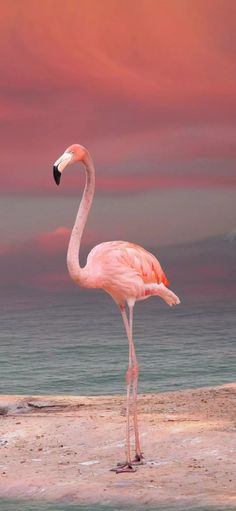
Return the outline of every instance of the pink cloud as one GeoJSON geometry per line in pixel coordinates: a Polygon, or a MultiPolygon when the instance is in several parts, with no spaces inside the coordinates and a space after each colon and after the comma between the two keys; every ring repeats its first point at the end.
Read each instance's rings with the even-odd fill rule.
{"type": "Polygon", "coordinates": [[[2,274],[1,277],[3,287],[9,289],[21,287],[26,289],[31,288],[41,289],[45,288],[50,289],[63,288],[71,283],[66,273],[66,268],[65,257],[70,231],[66,228],[60,227],[51,232],[42,233],[35,237],[16,244],[2,244],[0,247],[0,253],[2,274]]]}
{"type": "Polygon", "coordinates": [[[15,243],[1,244],[0,247],[0,253],[4,255],[5,254],[11,254],[22,253],[27,250],[31,250],[40,251],[41,253],[45,253],[45,255],[56,252],[58,252],[68,243],[71,230],[65,227],[61,226],[50,232],[46,232],[40,233],[36,236],[22,242],[15,243]]]}
{"type": "Polygon", "coordinates": [[[36,238],[32,240],[33,246],[37,249],[43,254],[47,255],[48,254],[53,254],[64,250],[68,243],[71,232],[71,230],[63,226],[57,228],[53,231],[39,234],[36,238]]]}
{"type": "MultiPolygon", "coordinates": [[[[72,286],[72,282],[67,271],[66,264],[66,255],[71,229],[61,226],[52,231],[40,233],[36,236],[19,243],[0,244],[0,255],[1,267],[0,274],[2,287],[9,290],[15,288],[21,287],[27,289],[65,289],[72,286]]],[[[87,251],[87,247],[94,244],[94,239],[99,235],[90,229],[86,234],[85,241],[82,248],[82,260],[85,260],[84,249],[87,251]]]]}

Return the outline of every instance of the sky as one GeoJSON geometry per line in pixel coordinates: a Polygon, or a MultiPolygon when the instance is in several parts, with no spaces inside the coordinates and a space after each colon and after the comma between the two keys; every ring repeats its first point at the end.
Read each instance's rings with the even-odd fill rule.
{"type": "Polygon", "coordinates": [[[65,254],[70,232],[84,185],[84,176],[81,166],[65,173],[60,187],[56,187],[52,177],[52,164],[69,144],[80,143],[88,148],[94,160],[97,174],[96,196],[83,241],[85,248],[109,239],[126,239],[150,247],[165,247],[207,240],[219,236],[232,236],[236,228],[235,192],[236,188],[235,155],[236,83],[236,4],[234,0],[82,0],[10,0],[2,0],[0,21],[1,39],[0,55],[1,63],[0,100],[1,146],[0,203],[1,227],[0,259],[5,269],[2,276],[5,287],[63,288],[67,281],[65,254]],[[57,267],[51,267],[56,253],[57,267]],[[8,267],[4,266],[5,260],[12,261],[8,267]],[[19,270],[12,272],[13,266],[19,270]]]}

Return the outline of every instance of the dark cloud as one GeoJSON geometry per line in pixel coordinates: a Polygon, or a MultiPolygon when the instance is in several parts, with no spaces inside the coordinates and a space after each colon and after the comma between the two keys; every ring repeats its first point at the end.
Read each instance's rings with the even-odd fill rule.
{"type": "MultiPolygon", "coordinates": [[[[178,294],[183,298],[183,302],[192,301],[231,300],[236,298],[235,273],[235,243],[234,238],[218,237],[199,242],[173,246],[159,247],[159,249],[152,248],[151,250],[160,260],[170,280],[172,288],[178,290],[178,294]]],[[[35,292],[35,300],[42,293],[46,297],[48,292],[66,292],[71,293],[79,291],[69,277],[66,266],[66,252],[70,231],[62,227],[51,233],[46,233],[16,245],[1,246],[0,255],[0,274],[2,293],[4,300],[10,295],[15,297],[23,296],[31,292],[35,292]]],[[[83,248],[82,253],[82,265],[86,260],[86,256],[83,248]]]]}

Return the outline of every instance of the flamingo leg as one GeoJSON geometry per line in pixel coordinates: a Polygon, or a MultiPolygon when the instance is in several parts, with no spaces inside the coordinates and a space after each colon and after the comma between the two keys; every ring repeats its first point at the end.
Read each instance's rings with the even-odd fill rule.
{"type": "Polygon", "coordinates": [[[134,343],[133,338],[133,304],[129,304],[129,334],[131,341],[132,370],[133,390],[133,419],[134,423],[135,445],[135,457],[132,463],[135,464],[144,464],[144,458],[142,454],[140,444],[138,424],[137,403],[138,388],[139,366],[138,361],[136,355],[134,343]]]}
{"type": "Polygon", "coordinates": [[[138,386],[139,366],[135,351],[135,348],[133,338],[133,304],[129,304],[129,322],[126,313],[125,306],[120,306],[121,313],[123,320],[129,343],[129,360],[128,369],[126,374],[127,386],[127,400],[126,419],[127,417],[126,426],[126,462],[118,464],[117,473],[121,472],[134,470],[133,465],[144,464],[144,458],[141,451],[138,426],[137,403],[138,386]],[[130,401],[131,387],[132,385],[133,401],[133,416],[135,439],[135,458],[131,461],[130,432],[130,401]]]}
{"type": "Polygon", "coordinates": [[[117,473],[128,472],[134,472],[137,470],[132,466],[131,457],[130,434],[130,406],[131,388],[133,377],[133,350],[132,339],[130,333],[130,329],[129,324],[126,313],[125,306],[121,304],[120,308],[126,331],[129,343],[129,357],[128,368],[126,373],[127,393],[126,418],[126,461],[123,463],[118,463],[116,468],[111,470],[117,473]]]}

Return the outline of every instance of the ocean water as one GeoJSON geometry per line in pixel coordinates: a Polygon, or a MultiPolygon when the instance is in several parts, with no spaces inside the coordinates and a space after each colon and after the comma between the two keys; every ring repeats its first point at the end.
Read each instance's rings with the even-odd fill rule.
{"type": "MultiPolygon", "coordinates": [[[[142,507],[138,506],[121,507],[113,506],[115,507],[107,506],[89,506],[73,504],[57,504],[38,502],[24,501],[4,500],[0,500],[0,511],[68,511],[147,511],[147,508],[142,507]]],[[[184,511],[235,511],[235,508],[215,507],[209,507],[201,506],[197,507],[185,507],[184,511]]],[[[176,507],[161,507],[149,508],[148,511],[183,511],[183,506],[182,508],[176,507]]]]}
{"type": "MultiPolygon", "coordinates": [[[[36,302],[29,300],[21,306],[5,307],[1,313],[0,350],[0,394],[67,394],[82,395],[119,394],[125,392],[125,377],[128,355],[128,344],[119,310],[109,296],[98,290],[80,290],[74,294],[53,294],[49,299],[36,302]]],[[[135,304],[134,333],[137,354],[140,364],[140,382],[139,389],[141,393],[177,390],[202,386],[221,384],[235,380],[236,354],[235,346],[236,332],[236,324],[235,320],[236,306],[232,301],[228,303],[219,301],[185,302],[174,308],[170,308],[157,297],[135,304]]]]}

